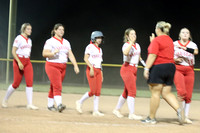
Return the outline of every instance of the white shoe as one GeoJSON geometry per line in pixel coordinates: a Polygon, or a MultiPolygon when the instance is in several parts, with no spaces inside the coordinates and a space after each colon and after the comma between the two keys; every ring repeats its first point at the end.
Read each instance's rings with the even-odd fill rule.
{"type": "Polygon", "coordinates": [[[81,107],[82,109],[82,104],[78,101],[76,101],[76,109],[79,113],[83,113],[81,107]]]}
{"type": "Polygon", "coordinates": [[[39,108],[31,104],[29,104],[28,106],[27,104],[27,109],[36,110],[40,109],[39,108]]]}
{"type": "Polygon", "coordinates": [[[99,112],[100,111],[94,111],[93,114],[93,116],[104,116],[104,114],[99,112]]]}
{"type": "Polygon", "coordinates": [[[142,116],[137,115],[133,114],[129,114],[128,118],[132,120],[141,120],[142,118],[142,116]]]}
{"type": "Polygon", "coordinates": [[[2,102],[2,106],[3,108],[7,108],[8,106],[8,101],[7,100],[3,100],[2,102]]]}
{"type": "Polygon", "coordinates": [[[113,110],[113,114],[119,118],[125,117],[120,113],[120,111],[116,109],[115,109],[113,110]]]}
{"type": "Polygon", "coordinates": [[[192,124],[193,123],[189,118],[185,118],[184,122],[187,124],[192,124]]]}

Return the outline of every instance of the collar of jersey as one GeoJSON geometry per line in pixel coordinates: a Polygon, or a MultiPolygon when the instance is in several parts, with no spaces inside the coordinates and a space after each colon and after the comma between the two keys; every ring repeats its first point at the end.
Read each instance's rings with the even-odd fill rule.
{"type": "Polygon", "coordinates": [[[28,44],[28,38],[27,38],[21,34],[21,35],[26,41],[28,44]]]}
{"type": "Polygon", "coordinates": [[[63,37],[61,40],[57,38],[54,36],[52,37],[57,40],[62,44],[63,44],[63,37]]]}
{"type": "Polygon", "coordinates": [[[181,46],[186,47],[189,43],[191,41],[188,41],[184,46],[180,41],[179,39],[178,42],[180,45],[181,46]]]}
{"type": "MultiPolygon", "coordinates": [[[[132,45],[137,51],[136,44],[136,43],[135,42],[133,46],[133,43],[132,45]]],[[[129,42],[126,43],[131,44],[129,42]]]]}
{"type": "Polygon", "coordinates": [[[94,44],[93,44],[91,40],[90,43],[91,45],[92,43],[99,51],[100,54],[100,47],[98,47],[94,44]]]}

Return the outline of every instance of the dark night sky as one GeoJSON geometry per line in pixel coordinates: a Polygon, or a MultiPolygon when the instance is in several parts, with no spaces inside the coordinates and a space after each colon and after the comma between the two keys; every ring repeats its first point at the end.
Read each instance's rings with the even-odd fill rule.
{"type": "MultiPolygon", "coordinates": [[[[27,22],[32,23],[33,31],[31,38],[33,42],[32,53],[32,59],[44,60],[41,54],[45,41],[50,37],[50,33],[55,23],[61,23],[65,25],[65,35],[64,37],[70,41],[72,48],[78,62],[83,62],[84,51],[90,40],[90,35],[93,30],[101,30],[105,36],[105,42],[102,46],[104,54],[104,63],[111,63],[122,64],[122,54],[121,49],[123,42],[123,35],[126,28],[133,27],[137,33],[137,41],[140,45],[142,49],[142,56],[145,60],[147,56],[147,48],[149,44],[149,36],[153,32],[157,21],[164,20],[172,24],[172,28],[170,34],[173,40],[177,40],[180,29],[184,27],[189,28],[192,34],[194,42],[198,45],[200,42],[200,18],[199,16],[200,10],[198,1],[186,1],[182,0],[181,2],[176,1],[176,3],[168,1],[138,0],[109,1],[109,0],[94,1],[66,0],[39,0],[41,1],[33,0],[18,0],[17,25],[17,34],[22,23],[27,22]]],[[[6,57],[7,44],[9,4],[9,0],[0,0],[0,57],[6,57]]],[[[196,67],[200,67],[200,63],[198,59],[200,56],[196,56],[196,67]]]]}

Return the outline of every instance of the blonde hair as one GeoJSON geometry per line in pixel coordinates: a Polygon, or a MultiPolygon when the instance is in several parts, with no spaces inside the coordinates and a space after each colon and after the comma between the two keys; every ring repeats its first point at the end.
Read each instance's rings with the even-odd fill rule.
{"type": "Polygon", "coordinates": [[[167,22],[163,21],[159,21],[158,23],[157,21],[156,28],[162,29],[161,30],[162,32],[168,35],[169,35],[169,32],[171,28],[171,24],[167,22]]]}
{"type": "Polygon", "coordinates": [[[190,34],[189,39],[190,40],[192,41],[193,40],[192,37],[191,33],[189,29],[184,27],[184,28],[181,29],[179,33],[179,38],[177,39],[181,40],[180,34],[183,29],[185,29],[189,31],[189,36],[190,34]]]}
{"type": "Polygon", "coordinates": [[[136,31],[132,28],[128,28],[127,30],[126,28],[124,35],[123,40],[124,38],[123,42],[125,43],[129,41],[128,38],[129,35],[132,30],[136,31]]]}
{"type": "Polygon", "coordinates": [[[31,26],[31,24],[29,23],[25,23],[23,24],[22,25],[20,31],[21,34],[24,33],[24,32],[27,27],[27,26],[31,26]]]}
{"type": "Polygon", "coordinates": [[[55,34],[55,32],[54,31],[58,29],[60,26],[64,28],[64,26],[62,24],[58,23],[56,25],[55,23],[53,30],[52,29],[51,34],[52,38],[55,34]]]}

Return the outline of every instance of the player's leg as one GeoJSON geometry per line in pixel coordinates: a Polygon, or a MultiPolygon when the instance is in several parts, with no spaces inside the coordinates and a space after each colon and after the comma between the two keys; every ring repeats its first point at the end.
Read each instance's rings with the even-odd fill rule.
{"type": "Polygon", "coordinates": [[[95,69],[96,75],[95,73],[96,79],[95,93],[94,96],[95,94],[94,98],[94,102],[93,100],[94,106],[93,115],[96,116],[104,116],[104,114],[99,112],[99,98],[101,93],[102,83],[102,74],[100,69],[95,69]]]}
{"type": "MultiPolygon", "coordinates": [[[[61,95],[62,85],[62,75],[60,71],[60,65],[56,63],[52,63],[46,62],[45,69],[48,77],[53,87],[53,89],[54,99],[58,109],[58,107],[62,107],[62,99],[61,95]]],[[[61,108],[61,111],[58,112],[60,112],[65,108],[61,108]]]]}
{"type": "Polygon", "coordinates": [[[53,86],[50,82],[50,87],[48,97],[48,102],[47,106],[48,110],[53,111],[57,111],[57,110],[54,105],[54,99],[53,90],[53,86]]]}
{"type": "Polygon", "coordinates": [[[189,69],[186,74],[185,79],[185,85],[187,93],[185,100],[185,109],[184,107],[185,115],[185,122],[189,124],[193,123],[192,122],[189,118],[189,113],[190,105],[192,97],[192,95],[194,84],[194,73],[193,68],[189,68],[189,69]]]}
{"type": "Polygon", "coordinates": [[[8,105],[8,100],[9,98],[13,93],[19,86],[21,82],[23,75],[23,71],[20,70],[16,61],[14,59],[13,64],[13,71],[14,79],[13,84],[11,84],[8,88],[5,96],[2,103],[2,107],[7,107],[8,105]]]}
{"type": "Polygon", "coordinates": [[[82,105],[86,99],[87,100],[89,97],[93,96],[94,92],[92,91],[95,89],[92,89],[94,85],[93,83],[94,81],[94,77],[91,77],[90,74],[90,70],[87,66],[86,72],[86,76],[89,84],[90,90],[90,92],[86,92],[80,99],[76,101],[76,110],[80,113],[82,113],[82,105]]]}
{"type": "Polygon", "coordinates": [[[27,61],[27,63],[24,67],[24,75],[26,83],[26,89],[27,103],[28,101],[27,108],[29,109],[33,109],[35,110],[39,108],[37,107],[32,104],[33,94],[33,68],[31,62],[29,61],[31,60],[27,61]]]}

